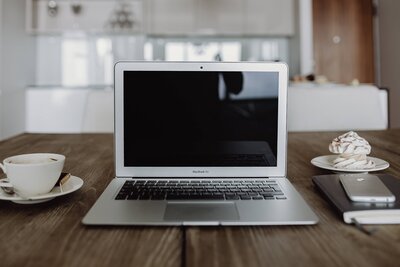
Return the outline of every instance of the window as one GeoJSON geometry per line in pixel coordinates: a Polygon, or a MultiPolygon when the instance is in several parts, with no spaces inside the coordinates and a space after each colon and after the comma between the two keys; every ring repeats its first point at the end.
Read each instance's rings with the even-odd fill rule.
{"type": "Polygon", "coordinates": [[[165,60],[170,61],[240,61],[241,55],[241,42],[195,42],[173,41],[165,43],[165,60]]]}
{"type": "Polygon", "coordinates": [[[87,42],[83,39],[67,39],[62,42],[61,54],[62,73],[61,77],[62,79],[61,83],[65,86],[85,86],[89,84],[88,69],[88,46],[87,42]]]}

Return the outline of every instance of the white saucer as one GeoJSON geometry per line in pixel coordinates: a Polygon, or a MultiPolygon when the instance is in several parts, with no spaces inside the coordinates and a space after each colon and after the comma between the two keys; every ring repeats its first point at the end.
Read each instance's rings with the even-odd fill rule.
{"type": "Polygon", "coordinates": [[[337,155],[326,155],[324,156],[320,156],[315,158],[311,160],[311,164],[315,166],[320,168],[335,171],[333,172],[361,173],[384,170],[389,167],[389,163],[384,160],[378,158],[372,157],[366,157],[370,160],[374,161],[375,163],[375,167],[373,168],[354,169],[336,168],[333,165],[333,161],[339,156],[337,155]]]}
{"type": "Polygon", "coordinates": [[[62,186],[63,191],[62,192],[59,186],[54,187],[49,193],[44,194],[28,198],[28,199],[20,197],[16,194],[11,195],[6,193],[0,189],[0,200],[6,200],[14,202],[20,204],[34,204],[49,201],[57,197],[65,195],[73,192],[81,188],[83,184],[83,180],[80,178],[75,176],[71,176],[67,182],[62,186]]]}

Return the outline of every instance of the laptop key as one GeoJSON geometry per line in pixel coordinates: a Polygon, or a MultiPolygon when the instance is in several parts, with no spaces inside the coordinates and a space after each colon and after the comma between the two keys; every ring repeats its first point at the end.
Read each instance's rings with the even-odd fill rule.
{"type": "Polygon", "coordinates": [[[264,197],[274,197],[274,195],[270,193],[260,193],[260,195],[262,195],[264,197]]]}
{"type": "Polygon", "coordinates": [[[252,192],[252,189],[244,188],[243,189],[242,187],[241,192],[252,192]]]}
{"type": "Polygon", "coordinates": [[[126,194],[119,194],[114,198],[117,200],[125,200],[127,196],[126,194]]]}
{"type": "Polygon", "coordinates": [[[207,200],[224,200],[224,196],[221,194],[214,194],[210,195],[202,195],[202,198],[200,199],[207,200]]]}
{"type": "Polygon", "coordinates": [[[267,200],[273,200],[276,199],[272,196],[264,196],[264,199],[267,200]]]}
{"type": "Polygon", "coordinates": [[[189,199],[189,196],[191,195],[187,194],[178,194],[180,195],[176,194],[177,195],[173,194],[170,194],[169,196],[168,194],[166,199],[169,200],[184,200],[189,199]]]}
{"type": "Polygon", "coordinates": [[[261,190],[264,192],[274,192],[274,190],[270,188],[265,188],[261,190]]]}
{"type": "Polygon", "coordinates": [[[140,196],[139,199],[140,200],[149,200],[150,199],[150,195],[148,194],[144,194],[140,196]]]}
{"type": "Polygon", "coordinates": [[[132,194],[128,196],[127,199],[130,200],[137,200],[139,196],[138,194],[132,194]]]}
{"type": "Polygon", "coordinates": [[[212,195],[196,194],[188,195],[190,194],[186,194],[182,195],[167,195],[167,200],[224,200],[224,199],[223,195],[212,195]]]}
{"type": "Polygon", "coordinates": [[[165,195],[154,195],[150,198],[153,200],[164,200],[165,199],[165,195]]]}

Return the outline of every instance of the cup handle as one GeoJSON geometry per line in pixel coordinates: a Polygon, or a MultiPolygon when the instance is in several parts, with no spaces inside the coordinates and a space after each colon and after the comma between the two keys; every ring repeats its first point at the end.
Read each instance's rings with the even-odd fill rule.
{"type": "Polygon", "coordinates": [[[0,162],[0,167],[5,174],[6,174],[6,170],[5,166],[1,163],[0,162]]]}

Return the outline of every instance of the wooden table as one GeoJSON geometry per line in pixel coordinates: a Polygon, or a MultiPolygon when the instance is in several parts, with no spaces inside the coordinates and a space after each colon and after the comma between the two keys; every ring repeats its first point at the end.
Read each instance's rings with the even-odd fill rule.
{"type": "MultiPolygon", "coordinates": [[[[311,176],[330,172],[313,167],[309,161],[314,157],[329,153],[327,146],[330,141],[340,133],[294,133],[289,135],[289,146],[288,169],[289,178],[320,218],[319,224],[315,226],[217,227],[86,227],[80,221],[114,176],[113,155],[113,136],[106,134],[66,135],[32,134],[23,134],[0,143],[0,158],[3,159],[11,155],[34,152],[53,152],[67,155],[65,170],[84,179],[85,183],[82,189],[70,195],[55,199],[49,202],[35,205],[20,205],[4,201],[0,201],[0,266],[181,266],[400,266],[400,225],[391,225],[379,226],[379,230],[371,236],[366,235],[353,226],[344,224],[342,220],[321,197],[311,182],[311,176]]],[[[386,131],[361,132],[362,136],[369,140],[373,148],[372,155],[386,160],[392,165],[385,172],[400,177],[400,129],[386,131]]]]}

